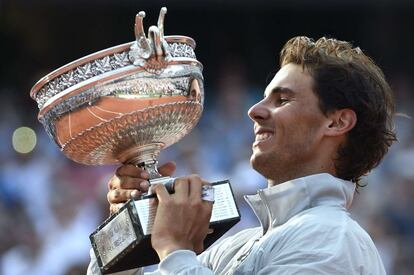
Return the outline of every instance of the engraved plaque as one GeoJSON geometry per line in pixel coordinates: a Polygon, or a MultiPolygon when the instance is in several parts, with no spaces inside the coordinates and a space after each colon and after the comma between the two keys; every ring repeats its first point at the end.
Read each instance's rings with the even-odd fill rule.
{"type": "Polygon", "coordinates": [[[94,237],[96,249],[101,257],[102,265],[107,265],[112,261],[123,251],[135,241],[138,240],[134,230],[128,211],[124,208],[116,217],[108,222],[94,237]]]}

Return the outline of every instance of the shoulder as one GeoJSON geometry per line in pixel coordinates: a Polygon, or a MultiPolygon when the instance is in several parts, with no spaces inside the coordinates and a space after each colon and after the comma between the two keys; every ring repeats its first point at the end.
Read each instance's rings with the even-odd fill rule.
{"type": "Polygon", "coordinates": [[[326,237],[326,242],[332,241],[333,242],[337,242],[341,239],[351,241],[356,240],[360,241],[373,242],[366,232],[356,221],[352,219],[349,212],[345,208],[333,206],[318,206],[304,211],[293,217],[281,227],[281,230],[295,237],[305,238],[303,236],[317,235],[326,237]]]}
{"type": "Polygon", "coordinates": [[[316,249],[319,244],[319,240],[323,244],[320,248],[322,249],[330,246],[341,247],[345,245],[352,245],[357,246],[360,244],[372,243],[371,239],[364,229],[355,221],[351,218],[349,212],[345,209],[340,207],[318,206],[304,211],[296,215],[284,224],[274,230],[273,234],[277,234],[281,238],[288,240],[286,241],[300,240],[302,244],[306,244],[316,249]]]}
{"type": "Polygon", "coordinates": [[[363,274],[360,270],[375,270],[381,272],[373,274],[382,274],[383,269],[383,265],[378,252],[372,240],[365,230],[356,222],[350,217],[348,212],[344,209],[332,207],[316,207],[307,210],[291,218],[288,222],[269,232],[269,240],[266,248],[268,257],[268,262],[297,263],[316,265],[319,263],[327,268],[331,268],[332,272],[338,272],[342,270],[350,270],[363,274]]]}

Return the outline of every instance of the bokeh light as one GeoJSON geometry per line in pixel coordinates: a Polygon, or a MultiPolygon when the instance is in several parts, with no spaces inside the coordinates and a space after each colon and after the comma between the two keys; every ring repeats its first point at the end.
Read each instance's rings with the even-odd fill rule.
{"type": "Polygon", "coordinates": [[[26,154],[31,152],[35,147],[37,142],[37,138],[36,134],[34,130],[28,127],[19,127],[13,132],[12,141],[13,149],[19,153],[26,154]]]}

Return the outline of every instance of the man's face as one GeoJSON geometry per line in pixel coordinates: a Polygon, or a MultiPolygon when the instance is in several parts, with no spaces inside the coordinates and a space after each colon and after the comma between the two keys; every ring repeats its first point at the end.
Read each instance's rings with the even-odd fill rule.
{"type": "Polygon", "coordinates": [[[306,69],[301,66],[290,63],[281,68],[267,87],[265,91],[264,99],[250,108],[248,114],[254,122],[255,140],[252,146],[253,151],[251,162],[253,168],[270,180],[274,180],[276,184],[283,181],[317,172],[314,167],[315,161],[323,152],[321,141],[323,137],[323,125],[327,124],[327,119],[320,110],[318,104],[318,98],[312,90],[313,84],[313,79],[306,69]]]}

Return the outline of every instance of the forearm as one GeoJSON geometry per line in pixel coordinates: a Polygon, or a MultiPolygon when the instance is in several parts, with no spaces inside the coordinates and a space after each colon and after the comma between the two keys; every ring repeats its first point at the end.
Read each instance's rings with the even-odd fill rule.
{"type": "Polygon", "coordinates": [[[186,275],[186,274],[191,275],[210,275],[214,273],[209,269],[201,264],[198,260],[196,255],[193,251],[187,250],[176,250],[167,256],[160,262],[159,266],[159,270],[162,275],[171,275],[175,274],[186,275]]]}

